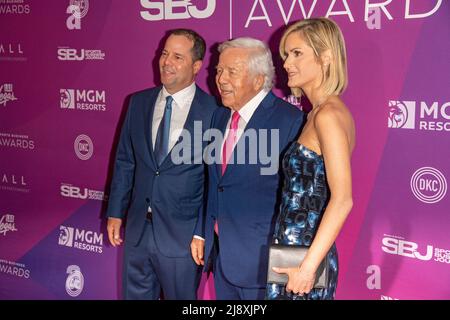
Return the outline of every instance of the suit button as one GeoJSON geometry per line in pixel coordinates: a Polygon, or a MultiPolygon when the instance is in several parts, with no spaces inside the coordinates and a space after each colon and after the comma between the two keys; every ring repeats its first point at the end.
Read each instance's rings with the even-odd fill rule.
{"type": "Polygon", "coordinates": [[[150,198],[145,198],[145,200],[148,204],[150,202],[149,199],[150,198]]]}
{"type": "Polygon", "coordinates": [[[218,191],[221,192],[225,191],[224,190],[224,188],[222,187],[218,187],[218,191]]]}
{"type": "Polygon", "coordinates": [[[156,176],[159,176],[160,174],[159,170],[158,172],[157,170],[155,173],[156,176]]]}

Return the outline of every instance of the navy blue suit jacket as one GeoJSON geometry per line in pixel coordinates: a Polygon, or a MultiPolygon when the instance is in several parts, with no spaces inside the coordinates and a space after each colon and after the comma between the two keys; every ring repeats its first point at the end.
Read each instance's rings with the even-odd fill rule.
{"type": "MultiPolygon", "coordinates": [[[[280,158],[289,144],[297,138],[304,120],[303,112],[279,98],[270,91],[257,108],[246,127],[243,136],[251,129],[279,129],[279,150],[276,155],[277,167],[275,174],[269,175],[261,175],[260,169],[268,166],[261,163],[259,156],[256,164],[249,163],[249,150],[252,146],[247,143],[245,150],[246,164],[228,164],[225,174],[221,175],[221,164],[214,164],[208,165],[209,182],[207,208],[205,218],[205,267],[207,269],[214,242],[214,222],[218,218],[219,234],[219,251],[223,272],[228,281],[237,286],[249,288],[265,288],[268,259],[268,247],[272,239],[274,219],[278,211],[281,181],[281,174],[279,168],[280,158]]],[[[220,108],[214,112],[211,126],[220,130],[224,134],[230,115],[230,109],[220,108]]],[[[231,156],[236,158],[236,152],[245,141],[241,137],[231,156]]],[[[267,145],[270,151],[270,133],[267,145]]],[[[261,145],[261,134],[258,139],[259,148],[261,145]]]]}
{"type": "Polygon", "coordinates": [[[161,87],[145,90],[132,95],[120,136],[116,157],[107,212],[108,217],[124,218],[127,211],[127,218],[125,240],[136,246],[143,232],[148,206],[152,208],[152,225],[156,244],[160,252],[166,257],[185,257],[190,255],[190,245],[199,215],[203,214],[204,200],[205,165],[201,159],[203,148],[207,145],[202,140],[203,132],[210,127],[212,115],[217,106],[214,98],[206,93],[197,86],[194,98],[184,127],[194,139],[194,121],[202,121],[202,130],[196,130],[195,134],[200,146],[191,145],[185,152],[191,163],[175,164],[170,156],[184,139],[180,138],[159,168],[155,160],[152,144],[152,123],[154,107],[161,87]]]}

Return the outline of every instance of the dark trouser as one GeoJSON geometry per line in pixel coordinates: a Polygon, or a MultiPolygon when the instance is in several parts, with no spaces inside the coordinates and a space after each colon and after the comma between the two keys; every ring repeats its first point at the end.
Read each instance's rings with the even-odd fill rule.
{"type": "Polygon", "coordinates": [[[220,249],[218,245],[218,237],[216,237],[215,242],[215,246],[217,251],[217,255],[215,255],[214,270],[214,283],[216,291],[216,300],[264,300],[266,291],[266,287],[260,288],[250,288],[240,287],[233,284],[225,277],[221,264],[220,253],[220,249]]]}
{"type": "Polygon", "coordinates": [[[175,300],[197,300],[197,290],[201,276],[201,268],[197,266],[190,255],[182,258],[169,258],[162,255],[158,250],[155,243],[152,225],[150,221],[146,221],[145,230],[137,246],[126,244],[125,249],[123,277],[123,298],[129,300],[155,300],[160,298],[161,290],[162,289],[164,299],[175,300]]]}

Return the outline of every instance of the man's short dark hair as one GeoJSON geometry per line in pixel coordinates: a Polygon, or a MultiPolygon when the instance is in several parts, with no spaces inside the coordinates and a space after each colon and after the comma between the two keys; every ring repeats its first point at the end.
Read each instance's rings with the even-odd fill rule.
{"type": "Polygon", "coordinates": [[[191,50],[193,62],[195,62],[199,60],[203,60],[205,54],[206,48],[206,44],[204,39],[196,32],[190,29],[176,29],[169,31],[170,36],[171,35],[179,35],[184,36],[193,41],[193,47],[191,50]]]}

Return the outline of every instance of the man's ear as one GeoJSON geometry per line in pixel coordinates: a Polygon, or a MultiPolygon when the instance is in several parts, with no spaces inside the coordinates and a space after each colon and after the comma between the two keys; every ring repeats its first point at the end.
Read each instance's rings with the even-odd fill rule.
{"type": "Polygon", "coordinates": [[[202,64],[202,60],[198,60],[194,62],[193,67],[194,71],[194,75],[198,74],[199,70],[200,71],[202,64]]]}
{"type": "Polygon", "coordinates": [[[256,76],[255,75],[253,83],[254,89],[255,91],[259,91],[263,87],[265,79],[265,76],[261,74],[260,74],[256,76]]]}

